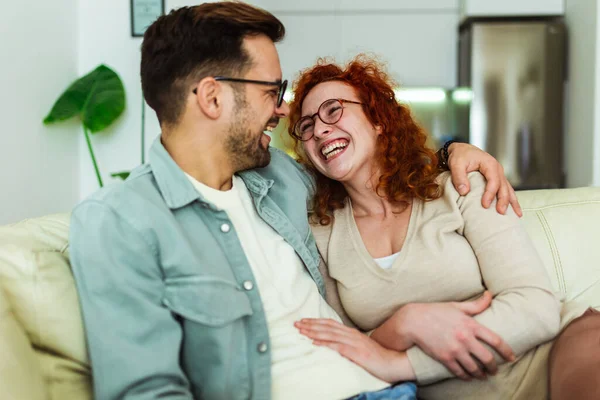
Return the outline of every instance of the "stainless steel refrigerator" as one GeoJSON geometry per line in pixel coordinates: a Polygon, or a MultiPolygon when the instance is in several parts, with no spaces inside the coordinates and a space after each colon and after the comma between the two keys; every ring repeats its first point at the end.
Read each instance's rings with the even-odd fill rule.
{"type": "Polygon", "coordinates": [[[458,83],[460,87],[470,88],[471,94],[469,107],[456,106],[458,130],[468,142],[486,150],[500,161],[511,184],[518,189],[554,188],[564,187],[565,179],[563,159],[564,113],[564,97],[566,77],[566,30],[563,18],[531,18],[527,19],[474,19],[465,21],[459,28],[459,52],[458,83]]]}

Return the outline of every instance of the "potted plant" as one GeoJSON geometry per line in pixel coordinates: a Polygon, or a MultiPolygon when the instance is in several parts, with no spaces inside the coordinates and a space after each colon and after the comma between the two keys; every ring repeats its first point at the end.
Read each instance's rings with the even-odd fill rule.
{"type": "Polygon", "coordinates": [[[83,131],[99,185],[102,188],[103,183],[96,158],[94,153],[90,136],[103,130],[112,124],[123,112],[125,108],[125,90],[122,81],[114,71],[105,65],[100,65],[91,72],[75,81],[65,90],[54,104],[50,112],[43,120],[43,124],[51,124],[69,119],[78,115],[82,123],[83,131]]]}

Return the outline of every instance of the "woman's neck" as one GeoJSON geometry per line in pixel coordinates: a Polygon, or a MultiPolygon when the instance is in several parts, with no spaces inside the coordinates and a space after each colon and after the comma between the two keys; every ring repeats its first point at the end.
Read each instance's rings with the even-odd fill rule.
{"type": "Polygon", "coordinates": [[[356,181],[342,182],[352,202],[353,215],[357,218],[371,216],[375,216],[379,218],[384,218],[398,213],[404,210],[406,207],[402,205],[394,204],[385,197],[379,196],[375,190],[379,181],[380,174],[374,174],[367,179],[360,180],[360,183],[356,181]]]}

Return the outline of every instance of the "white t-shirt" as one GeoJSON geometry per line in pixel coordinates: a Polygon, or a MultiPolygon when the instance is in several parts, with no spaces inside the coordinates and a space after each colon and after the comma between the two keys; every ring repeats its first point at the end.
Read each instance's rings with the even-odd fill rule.
{"type": "Polygon", "coordinates": [[[232,190],[221,191],[208,187],[188,175],[190,180],[205,199],[227,213],[240,241],[255,277],[266,315],[271,344],[272,368],[272,396],[274,400],[343,399],[365,391],[377,391],[390,385],[374,377],[360,367],[328,348],[313,345],[311,340],[300,334],[293,324],[303,318],[330,318],[341,322],[340,318],[321,296],[316,285],[293,248],[279,234],[260,218],[255,209],[250,195],[242,179],[234,175],[232,190]]]}

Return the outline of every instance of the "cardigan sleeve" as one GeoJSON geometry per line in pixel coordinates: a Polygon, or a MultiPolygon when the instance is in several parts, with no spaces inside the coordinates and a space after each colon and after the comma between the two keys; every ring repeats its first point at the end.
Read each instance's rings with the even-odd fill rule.
{"type": "MultiPolygon", "coordinates": [[[[465,196],[460,196],[448,180],[444,186],[445,196],[455,196],[458,209],[462,216],[464,223],[458,233],[463,235],[469,242],[477,258],[483,284],[495,296],[489,308],[474,317],[477,321],[502,337],[518,356],[553,338],[558,333],[560,324],[560,303],[553,292],[551,283],[543,264],[523,226],[510,206],[504,216],[496,212],[495,202],[487,209],[483,208],[481,201],[486,182],[481,174],[472,172],[469,176],[471,191],[465,196]]],[[[420,384],[427,384],[455,376],[444,365],[427,355],[415,345],[406,352],[420,384]]],[[[492,351],[498,363],[505,362],[498,354],[492,351]]]]}

